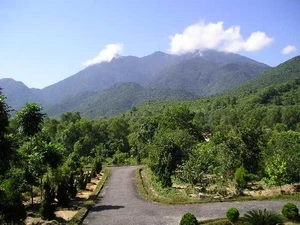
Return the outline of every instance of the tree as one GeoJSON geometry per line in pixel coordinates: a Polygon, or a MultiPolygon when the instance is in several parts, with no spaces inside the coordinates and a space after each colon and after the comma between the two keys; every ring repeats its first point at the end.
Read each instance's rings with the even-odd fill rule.
{"type": "Polygon", "coordinates": [[[300,133],[293,131],[284,131],[282,132],[275,132],[267,144],[267,146],[264,151],[264,156],[265,168],[266,172],[269,177],[271,182],[277,185],[281,185],[287,182],[289,183],[300,182],[300,171],[299,167],[300,159],[300,133]]]}
{"type": "Polygon", "coordinates": [[[281,186],[287,182],[288,181],[287,162],[283,159],[281,155],[277,154],[269,158],[269,160],[267,161],[265,169],[267,174],[269,177],[272,184],[281,186]]]}
{"type": "Polygon", "coordinates": [[[9,167],[9,162],[11,158],[12,154],[12,150],[11,143],[7,135],[7,130],[9,123],[9,108],[5,101],[5,97],[1,94],[1,88],[0,90],[0,174],[3,175],[8,171],[9,167]]]}
{"type": "Polygon", "coordinates": [[[67,180],[63,180],[58,184],[57,191],[57,195],[58,203],[59,205],[64,207],[68,206],[69,202],[70,198],[69,200],[68,189],[68,182],[67,180]]]}
{"type": "MultiPolygon", "coordinates": [[[[42,108],[40,106],[35,103],[26,103],[25,107],[22,108],[17,114],[17,121],[20,129],[24,136],[29,137],[30,141],[29,150],[30,151],[26,150],[31,154],[27,155],[27,156],[29,160],[30,164],[26,164],[29,168],[28,167],[28,171],[33,172],[33,171],[41,178],[40,182],[41,194],[42,192],[42,174],[44,171],[42,163],[42,155],[38,149],[39,148],[34,148],[34,141],[37,142],[37,141],[36,137],[39,132],[40,134],[42,124],[45,116],[46,115],[41,112],[42,108]],[[30,165],[31,163],[31,167],[30,169],[30,165]]],[[[32,199],[33,199],[32,186],[34,184],[31,184],[31,189],[32,199]]],[[[39,146],[35,145],[35,147],[39,146]]]]}
{"type": "Polygon", "coordinates": [[[241,139],[241,138],[232,132],[229,132],[226,136],[217,138],[220,143],[216,146],[219,150],[219,154],[217,156],[222,168],[224,174],[231,173],[232,173],[239,167],[243,165],[243,153],[246,148],[245,145],[241,139]]]}
{"type": "Polygon", "coordinates": [[[167,111],[164,116],[161,123],[164,126],[171,129],[177,129],[186,130],[188,131],[190,135],[194,136],[197,140],[202,141],[204,140],[203,136],[202,136],[200,128],[195,126],[193,122],[194,116],[195,118],[195,113],[191,111],[190,110],[187,106],[183,105],[183,106],[176,107],[172,109],[167,111]]]}
{"type": "Polygon", "coordinates": [[[127,121],[122,118],[118,117],[112,119],[111,120],[107,128],[108,132],[109,132],[110,142],[118,143],[120,148],[118,150],[122,152],[127,152],[131,149],[130,148],[127,136],[129,135],[129,125],[127,121]]]}
{"type": "Polygon", "coordinates": [[[20,223],[20,221],[23,221],[26,217],[26,213],[24,204],[22,202],[22,197],[21,193],[24,188],[24,173],[25,172],[20,169],[16,168],[12,168],[8,173],[8,179],[1,183],[0,188],[0,223],[1,221],[1,217],[7,223],[20,223]]]}
{"type": "Polygon", "coordinates": [[[47,178],[44,182],[43,186],[44,190],[44,196],[41,204],[40,211],[40,212],[42,219],[50,220],[54,218],[55,218],[55,216],[54,212],[55,208],[53,204],[52,203],[54,202],[55,194],[53,189],[51,186],[49,178],[47,176],[47,178]]]}
{"type": "Polygon", "coordinates": [[[188,159],[183,162],[182,169],[181,179],[186,182],[191,183],[189,184],[195,185],[202,182],[203,175],[206,173],[212,173],[211,169],[217,167],[219,164],[216,159],[216,148],[212,145],[209,143],[204,143],[202,144],[198,144],[196,148],[192,150],[192,151],[189,155],[188,159]]]}
{"type": "Polygon", "coordinates": [[[249,179],[249,175],[247,170],[242,166],[238,168],[237,168],[234,175],[235,180],[236,184],[236,188],[238,192],[243,189],[247,187],[247,183],[249,179]]]}
{"type": "Polygon", "coordinates": [[[239,128],[239,135],[244,144],[245,148],[242,152],[242,164],[245,168],[248,171],[253,174],[255,174],[259,171],[261,159],[261,149],[259,145],[259,142],[261,138],[262,134],[261,128],[260,128],[257,120],[251,119],[245,123],[247,124],[239,128]]]}
{"type": "Polygon", "coordinates": [[[42,108],[35,103],[26,103],[26,104],[25,108],[24,106],[21,111],[17,113],[18,122],[22,132],[25,135],[30,137],[34,136],[39,132],[41,131],[41,126],[43,122],[45,116],[46,115],[41,112],[42,108]]]}
{"type": "Polygon", "coordinates": [[[188,154],[191,148],[195,143],[193,138],[187,131],[181,130],[161,129],[155,136],[154,141],[151,147],[150,156],[149,154],[150,162],[150,167],[152,171],[153,171],[157,178],[161,183],[163,187],[170,187],[172,184],[171,177],[174,173],[176,168],[181,164],[183,160],[188,154]]]}

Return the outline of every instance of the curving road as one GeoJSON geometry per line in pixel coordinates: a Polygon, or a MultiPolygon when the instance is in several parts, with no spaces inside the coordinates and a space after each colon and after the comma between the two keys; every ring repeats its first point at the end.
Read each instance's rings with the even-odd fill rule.
{"type": "MultiPolygon", "coordinates": [[[[282,207],[287,201],[259,201],[237,202],[231,202],[200,204],[174,205],[165,205],[149,202],[139,197],[135,184],[135,171],[137,167],[132,166],[130,167],[111,167],[111,176],[99,195],[99,203],[94,206],[83,222],[84,225],[178,225],[181,218],[184,213],[189,212],[193,213],[199,221],[207,219],[225,217],[226,211],[231,207],[235,207],[239,209],[241,215],[252,209],[262,209],[266,208],[270,210],[274,210],[280,212],[282,207]]],[[[296,202],[297,206],[299,207],[299,202],[296,202]]]]}

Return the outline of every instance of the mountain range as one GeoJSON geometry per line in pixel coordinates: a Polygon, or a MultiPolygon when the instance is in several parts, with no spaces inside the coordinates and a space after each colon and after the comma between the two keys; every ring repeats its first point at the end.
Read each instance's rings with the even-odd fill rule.
{"type": "Polygon", "coordinates": [[[42,89],[30,89],[21,82],[10,79],[0,79],[0,84],[3,94],[7,96],[7,103],[13,108],[17,110],[27,102],[36,102],[43,105],[46,113],[50,116],[58,116],[62,113],[68,111],[79,111],[88,117],[113,116],[138,104],[149,101],[160,100],[188,99],[219,94],[226,91],[231,90],[243,83],[250,80],[271,69],[268,65],[264,64],[243,56],[236,54],[212,51],[205,51],[186,54],[178,56],[156,51],[152,54],[144,57],[126,56],[120,56],[115,58],[109,62],[104,62],[90,66],[63,80],[42,89]]]}

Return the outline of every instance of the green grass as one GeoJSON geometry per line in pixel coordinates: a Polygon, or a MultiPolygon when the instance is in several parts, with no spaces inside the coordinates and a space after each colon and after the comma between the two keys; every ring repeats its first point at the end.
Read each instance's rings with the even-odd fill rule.
{"type": "Polygon", "coordinates": [[[161,183],[156,182],[155,178],[148,167],[141,167],[136,170],[136,182],[138,191],[140,195],[141,196],[146,199],[150,201],[157,202],[165,204],[175,204],[194,203],[209,202],[206,200],[204,200],[192,198],[189,197],[185,190],[181,190],[174,188],[162,188],[160,184],[161,183]]]}
{"type": "Polygon", "coordinates": [[[259,201],[268,200],[300,200],[300,194],[298,193],[291,195],[286,195],[264,196],[238,196],[229,199],[225,198],[220,199],[208,198],[210,197],[199,199],[201,198],[189,197],[188,192],[190,191],[185,189],[167,188],[162,188],[160,184],[156,181],[154,176],[151,171],[148,167],[141,167],[136,170],[136,178],[137,188],[140,195],[144,198],[150,201],[157,202],[164,204],[175,204],[198,203],[204,203],[224,201],[230,202],[231,201],[246,201],[255,200],[259,201]]]}

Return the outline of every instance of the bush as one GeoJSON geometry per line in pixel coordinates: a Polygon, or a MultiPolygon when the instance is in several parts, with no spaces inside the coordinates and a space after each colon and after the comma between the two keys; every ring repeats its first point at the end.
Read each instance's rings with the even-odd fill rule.
{"type": "Polygon", "coordinates": [[[239,190],[243,189],[247,187],[247,183],[249,179],[249,176],[247,171],[243,166],[238,168],[237,167],[235,174],[234,174],[236,185],[236,186],[237,191],[241,191],[239,190]]]}
{"type": "Polygon", "coordinates": [[[53,190],[51,187],[50,182],[48,176],[43,185],[44,192],[43,196],[43,200],[41,204],[40,211],[40,212],[42,219],[47,220],[51,220],[55,218],[55,213],[54,215],[55,208],[52,204],[54,201],[55,195],[53,190]]]}
{"type": "Polygon", "coordinates": [[[273,225],[280,224],[283,222],[283,218],[277,213],[273,211],[268,211],[265,209],[263,210],[252,210],[246,213],[244,216],[243,220],[245,224],[250,225],[273,225]]]}
{"type": "Polygon", "coordinates": [[[86,174],[86,182],[89,183],[90,183],[92,178],[91,173],[87,173],[89,174],[86,174]]]}
{"type": "Polygon", "coordinates": [[[74,174],[72,172],[71,174],[68,181],[68,191],[70,198],[75,198],[77,194],[77,190],[76,185],[74,178],[74,174]]]}
{"type": "MultiPolygon", "coordinates": [[[[9,224],[18,224],[18,223],[22,224],[21,220],[22,221],[25,220],[26,216],[26,212],[24,204],[23,204],[20,202],[5,202],[2,207],[0,216],[1,217],[2,217],[5,222],[9,224]]],[[[0,219],[1,222],[1,218],[0,218],[0,219]]]]}
{"type": "Polygon", "coordinates": [[[0,196],[0,224],[17,224],[22,223],[23,219],[24,221],[26,217],[26,212],[24,204],[22,202],[21,188],[20,181],[20,177],[14,175],[20,175],[16,173],[15,173],[8,179],[1,183],[0,196]]]}
{"type": "Polygon", "coordinates": [[[288,203],[284,205],[282,209],[282,213],[287,219],[292,220],[297,220],[299,215],[299,211],[297,207],[294,203],[288,203]]]}
{"type": "Polygon", "coordinates": [[[43,220],[51,220],[55,218],[55,213],[54,215],[55,206],[50,203],[46,201],[43,201],[41,204],[40,210],[40,214],[43,220]]]}
{"type": "Polygon", "coordinates": [[[185,213],[187,214],[184,214],[180,222],[180,225],[198,225],[198,222],[196,218],[193,214],[189,213],[185,213]]]}
{"type": "Polygon", "coordinates": [[[96,159],[94,164],[94,168],[96,173],[100,173],[102,169],[102,164],[100,160],[101,159],[96,159]]]}
{"type": "Polygon", "coordinates": [[[227,219],[232,222],[234,222],[238,221],[240,213],[239,215],[239,213],[238,209],[237,209],[233,207],[231,208],[229,208],[226,214],[227,219]]]}
{"type": "Polygon", "coordinates": [[[68,187],[67,183],[64,181],[62,181],[58,186],[57,190],[57,194],[58,204],[63,207],[68,206],[69,202],[68,187]]]}

